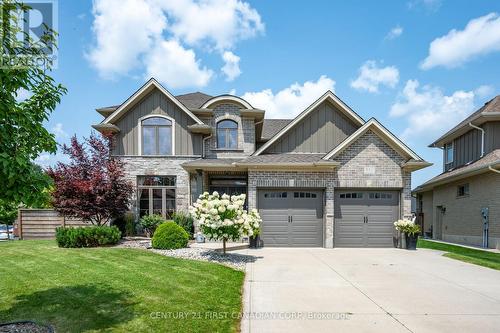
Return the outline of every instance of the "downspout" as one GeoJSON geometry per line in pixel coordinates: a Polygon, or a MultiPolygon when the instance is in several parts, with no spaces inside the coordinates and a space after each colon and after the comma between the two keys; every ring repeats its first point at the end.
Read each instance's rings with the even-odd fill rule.
{"type": "Polygon", "coordinates": [[[473,125],[470,121],[468,125],[473,128],[481,131],[482,132],[481,147],[481,153],[480,157],[483,157],[484,155],[484,149],[485,133],[484,129],[480,127],[473,125]]]}
{"type": "Polygon", "coordinates": [[[210,134],[210,135],[202,139],[202,158],[205,158],[205,146],[206,140],[210,139],[211,137],[212,139],[212,134],[210,134]]]}

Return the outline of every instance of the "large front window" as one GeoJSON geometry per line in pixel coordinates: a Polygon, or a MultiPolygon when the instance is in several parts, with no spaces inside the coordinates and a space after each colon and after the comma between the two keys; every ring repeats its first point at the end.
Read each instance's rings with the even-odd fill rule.
{"type": "Polygon", "coordinates": [[[172,219],[174,213],[176,208],[175,196],[176,192],[176,176],[138,176],[138,196],[139,214],[140,216],[156,214],[160,215],[166,219],[172,219]]]}
{"type": "Polygon", "coordinates": [[[236,149],[238,145],[238,126],[236,122],[231,120],[224,120],[217,123],[217,147],[223,149],[236,149]]]}
{"type": "Polygon", "coordinates": [[[172,155],[172,121],[163,117],[150,117],[141,121],[142,134],[142,155],[172,155]]]}

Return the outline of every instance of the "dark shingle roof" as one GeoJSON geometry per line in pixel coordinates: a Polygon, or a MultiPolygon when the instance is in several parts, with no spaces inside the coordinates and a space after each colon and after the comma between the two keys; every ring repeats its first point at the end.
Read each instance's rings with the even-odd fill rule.
{"type": "Polygon", "coordinates": [[[483,114],[486,114],[494,112],[500,112],[500,94],[489,101],[485,103],[482,107],[473,113],[438,139],[434,142],[431,146],[442,140],[444,138],[461,128],[468,125],[469,123],[477,117],[483,114]]]}
{"type": "Polygon", "coordinates": [[[200,108],[204,103],[212,98],[212,96],[199,92],[195,92],[193,93],[189,93],[181,95],[175,96],[182,104],[188,108],[200,108]]]}
{"type": "Polygon", "coordinates": [[[250,164],[259,163],[265,164],[268,163],[284,163],[292,165],[295,163],[310,163],[322,161],[322,157],[326,154],[306,154],[294,153],[292,154],[273,154],[263,155],[251,156],[240,162],[243,163],[252,163],[250,164]]]}
{"type": "Polygon", "coordinates": [[[292,119],[265,119],[263,125],[262,133],[261,138],[265,140],[269,140],[271,138],[292,121],[292,119]]]}
{"type": "Polygon", "coordinates": [[[500,149],[496,149],[483,157],[467,165],[443,173],[431,179],[418,187],[417,190],[431,184],[449,179],[454,177],[458,175],[465,175],[470,172],[477,170],[492,164],[500,162],[500,149]]]}

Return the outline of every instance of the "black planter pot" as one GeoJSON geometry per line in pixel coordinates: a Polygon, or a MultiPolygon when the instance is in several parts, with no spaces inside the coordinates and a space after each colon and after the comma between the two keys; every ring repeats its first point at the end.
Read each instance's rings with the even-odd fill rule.
{"type": "Polygon", "coordinates": [[[407,235],[406,243],[408,251],[409,250],[416,250],[418,237],[417,235],[407,235]]]}
{"type": "Polygon", "coordinates": [[[260,246],[260,238],[258,234],[257,236],[253,237],[254,236],[250,237],[249,242],[249,247],[252,248],[259,248],[260,246]]]}

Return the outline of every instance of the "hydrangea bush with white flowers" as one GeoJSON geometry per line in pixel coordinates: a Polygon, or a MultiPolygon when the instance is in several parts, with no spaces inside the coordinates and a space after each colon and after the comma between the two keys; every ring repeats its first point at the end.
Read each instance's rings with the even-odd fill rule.
{"type": "Polygon", "coordinates": [[[405,231],[409,226],[413,224],[413,222],[407,219],[401,219],[394,222],[395,229],[401,232],[405,232],[405,231]]]}
{"type": "Polygon", "coordinates": [[[218,192],[209,193],[205,191],[189,209],[189,213],[197,223],[201,231],[208,239],[215,240],[223,240],[225,253],[225,241],[230,240],[236,241],[243,236],[257,236],[260,232],[260,227],[261,219],[258,213],[255,209],[249,212],[244,209],[244,203],[246,198],[245,194],[230,196],[226,194],[220,196],[218,192]]]}
{"type": "Polygon", "coordinates": [[[420,226],[412,221],[407,219],[402,219],[404,220],[399,220],[395,222],[394,223],[395,228],[399,231],[412,236],[418,235],[421,231],[420,226]]]}

